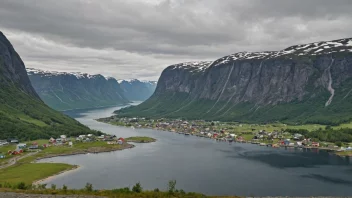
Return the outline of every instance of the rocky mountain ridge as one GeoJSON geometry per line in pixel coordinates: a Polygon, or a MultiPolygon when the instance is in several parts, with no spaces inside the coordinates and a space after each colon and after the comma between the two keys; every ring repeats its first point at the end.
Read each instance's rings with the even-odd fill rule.
{"type": "Polygon", "coordinates": [[[45,103],[57,110],[62,110],[84,108],[89,108],[105,106],[120,105],[126,104],[130,101],[124,97],[123,91],[115,78],[102,76],[101,74],[93,75],[84,73],[74,72],[71,73],[67,72],[45,71],[31,68],[27,68],[27,72],[32,83],[36,91],[45,103]]]}
{"type": "Polygon", "coordinates": [[[157,83],[156,81],[146,81],[135,79],[128,79],[124,80],[118,80],[118,81],[120,85],[123,90],[123,94],[125,95],[128,100],[133,101],[143,101],[147,99],[154,93],[157,83]]]}
{"type": "Polygon", "coordinates": [[[27,75],[23,61],[21,59],[15,50],[12,45],[7,39],[4,34],[0,30],[0,73],[1,73],[0,77],[0,81],[1,85],[15,85],[22,91],[38,99],[40,98],[36,93],[31,84],[27,75]]]}
{"type": "Polygon", "coordinates": [[[352,119],[349,115],[352,111],[352,101],[350,93],[352,92],[352,38],[291,46],[281,51],[247,52],[240,52],[220,58],[212,62],[195,62],[183,63],[169,66],[163,71],[153,96],[139,106],[123,109],[117,113],[122,116],[137,115],[160,117],[178,117],[225,120],[232,120],[254,122],[260,121],[267,122],[277,121],[298,122],[320,122],[333,123],[352,119]]]}

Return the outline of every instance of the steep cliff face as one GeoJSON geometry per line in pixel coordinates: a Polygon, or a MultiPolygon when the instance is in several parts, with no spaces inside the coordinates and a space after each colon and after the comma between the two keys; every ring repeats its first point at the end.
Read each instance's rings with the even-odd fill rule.
{"type": "Polygon", "coordinates": [[[160,78],[154,95],[147,101],[139,106],[121,110],[119,115],[135,115],[139,113],[143,116],[155,116],[178,117],[246,121],[261,121],[266,122],[275,121],[337,123],[351,119],[352,107],[351,93],[352,89],[352,39],[341,39],[332,41],[293,46],[280,51],[258,52],[242,52],[223,57],[213,62],[199,62],[179,64],[170,66],[164,70],[160,78]]]}
{"type": "Polygon", "coordinates": [[[10,43],[2,32],[0,32],[0,85],[14,85],[25,93],[30,95],[39,99],[39,98],[32,86],[27,75],[23,61],[21,59],[10,43]]]}
{"type": "Polygon", "coordinates": [[[154,92],[156,87],[156,82],[154,81],[142,81],[135,79],[131,79],[133,80],[119,80],[119,83],[122,89],[123,89],[123,93],[129,101],[144,101],[150,97],[154,92]]]}
{"type": "Polygon", "coordinates": [[[123,91],[115,78],[107,78],[101,75],[93,75],[77,73],[55,72],[43,71],[29,68],[27,71],[34,88],[44,102],[51,107],[57,110],[61,110],[83,108],[89,108],[106,106],[126,104],[129,102],[123,94],[123,91]]]}
{"type": "Polygon", "coordinates": [[[27,75],[24,63],[21,59],[5,36],[0,31],[0,139],[15,138],[26,140],[30,140],[44,138],[56,137],[61,134],[72,135],[92,133],[97,133],[84,126],[78,122],[62,114],[51,109],[42,102],[34,90],[27,75]]]}

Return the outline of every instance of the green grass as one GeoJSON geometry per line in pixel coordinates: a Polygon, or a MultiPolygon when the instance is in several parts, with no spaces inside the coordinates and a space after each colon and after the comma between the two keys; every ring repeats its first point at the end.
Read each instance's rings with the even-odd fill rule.
{"type": "Polygon", "coordinates": [[[101,133],[91,130],[77,121],[61,113],[51,109],[41,101],[33,96],[26,94],[13,85],[4,85],[0,83],[0,139],[15,138],[22,140],[47,139],[51,137],[56,137],[62,134],[70,136],[90,133],[95,134],[101,134],[101,133]]]}
{"type": "Polygon", "coordinates": [[[39,127],[43,127],[48,126],[47,124],[40,120],[34,119],[28,116],[21,114],[19,114],[18,117],[20,120],[25,122],[39,126],[39,127]]]}
{"type": "Polygon", "coordinates": [[[118,189],[107,190],[101,189],[103,190],[97,190],[92,186],[93,189],[88,188],[80,189],[65,189],[67,190],[57,188],[52,190],[48,185],[45,190],[40,187],[33,189],[28,188],[33,186],[30,186],[16,185],[12,188],[0,188],[0,192],[10,192],[21,193],[21,195],[26,194],[54,195],[58,195],[80,197],[93,196],[100,196],[110,198],[208,198],[206,197],[213,198],[239,198],[236,196],[207,196],[199,193],[191,192],[186,192],[180,189],[177,189],[170,191],[166,189],[155,189],[154,191],[148,190],[144,190],[142,185],[140,191],[137,192],[132,188],[127,187],[118,189]]]}
{"type": "Polygon", "coordinates": [[[4,183],[7,182],[11,184],[16,184],[20,182],[25,182],[26,184],[30,184],[35,181],[38,180],[45,178],[58,173],[62,171],[68,170],[74,167],[73,165],[55,163],[24,163],[26,164],[21,164],[9,167],[4,169],[0,169],[0,183],[4,183]]]}
{"type": "Polygon", "coordinates": [[[339,152],[335,152],[337,155],[342,156],[352,156],[352,151],[343,151],[339,152]]]}
{"type": "Polygon", "coordinates": [[[81,153],[88,152],[89,149],[100,149],[108,151],[109,150],[117,150],[121,149],[126,145],[112,144],[110,145],[103,141],[98,141],[94,142],[90,142],[82,143],[84,142],[77,143],[73,143],[73,147],[67,146],[68,145],[55,146],[51,146],[44,149],[37,154],[33,156],[28,157],[20,161],[23,163],[24,162],[29,162],[34,160],[37,158],[43,158],[49,156],[54,156],[60,154],[68,154],[81,153]]]}
{"type": "Polygon", "coordinates": [[[40,146],[42,146],[44,144],[48,144],[49,142],[49,140],[47,139],[41,139],[37,140],[29,141],[26,142],[27,146],[29,146],[33,144],[35,142],[40,146]]]}
{"type": "Polygon", "coordinates": [[[140,143],[145,142],[152,142],[157,141],[153,138],[142,136],[137,136],[135,137],[131,137],[125,138],[126,141],[137,142],[142,142],[140,143]]]}
{"type": "Polygon", "coordinates": [[[4,154],[6,158],[2,159],[0,159],[0,165],[7,162],[9,160],[15,156],[13,155],[9,155],[6,153],[10,150],[13,150],[17,147],[14,145],[8,145],[4,146],[0,146],[0,154],[4,154]]]}

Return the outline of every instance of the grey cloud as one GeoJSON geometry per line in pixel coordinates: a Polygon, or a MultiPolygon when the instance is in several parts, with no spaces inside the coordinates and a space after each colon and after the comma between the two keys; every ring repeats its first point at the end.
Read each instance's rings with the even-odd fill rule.
{"type": "Polygon", "coordinates": [[[0,0],[0,28],[14,40],[17,49],[26,61],[38,67],[43,67],[43,62],[67,69],[81,67],[92,72],[101,72],[95,65],[111,69],[122,68],[112,75],[123,78],[132,75],[143,78],[157,78],[163,68],[170,64],[192,60],[209,60],[232,53],[244,51],[278,50],[295,44],[349,37],[352,33],[351,23],[352,19],[352,2],[348,0],[291,0],[252,0],[248,1],[238,0],[133,0],[101,0],[97,1],[85,0],[0,0]],[[55,50],[55,45],[60,45],[60,48],[55,50]],[[148,67],[148,72],[140,69],[148,67]],[[63,54],[59,49],[67,50],[63,54]],[[137,73],[128,74],[131,70],[137,73]],[[35,38],[28,41],[28,37],[35,38]],[[61,61],[60,65],[54,63],[61,61]],[[22,37],[17,34],[27,35],[22,37]],[[44,43],[53,42],[49,45],[44,43]]]}

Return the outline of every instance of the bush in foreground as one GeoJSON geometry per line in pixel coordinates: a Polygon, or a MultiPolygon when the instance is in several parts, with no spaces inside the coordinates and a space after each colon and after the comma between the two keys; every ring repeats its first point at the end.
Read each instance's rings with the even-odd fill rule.
{"type": "Polygon", "coordinates": [[[0,187],[0,191],[10,191],[22,193],[33,194],[37,194],[70,195],[91,195],[109,197],[122,198],[141,198],[145,197],[162,198],[166,197],[171,198],[177,197],[178,198],[194,198],[207,197],[201,194],[195,193],[187,193],[183,190],[176,190],[176,180],[172,180],[168,182],[168,183],[166,192],[161,191],[157,188],[152,191],[143,191],[143,187],[139,182],[134,185],[131,189],[127,187],[118,189],[108,190],[94,190],[92,183],[87,183],[83,189],[70,189],[64,184],[61,190],[55,187],[57,186],[52,184],[50,188],[46,188],[46,184],[28,185],[23,182],[21,182],[16,185],[11,186],[9,183],[3,183],[0,187]]]}

